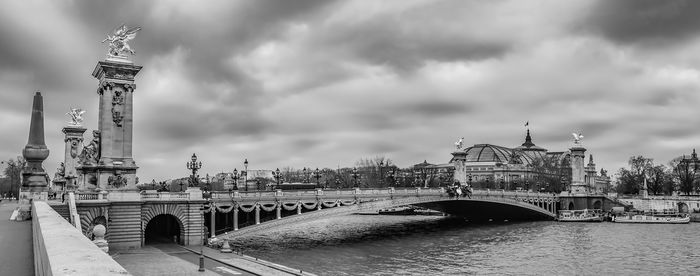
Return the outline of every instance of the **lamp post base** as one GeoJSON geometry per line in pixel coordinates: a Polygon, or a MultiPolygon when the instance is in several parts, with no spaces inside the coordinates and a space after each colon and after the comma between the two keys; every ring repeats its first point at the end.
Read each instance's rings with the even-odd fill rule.
{"type": "Polygon", "coordinates": [[[199,263],[199,267],[198,271],[200,272],[204,272],[205,271],[204,266],[204,257],[202,252],[200,250],[199,263]]]}

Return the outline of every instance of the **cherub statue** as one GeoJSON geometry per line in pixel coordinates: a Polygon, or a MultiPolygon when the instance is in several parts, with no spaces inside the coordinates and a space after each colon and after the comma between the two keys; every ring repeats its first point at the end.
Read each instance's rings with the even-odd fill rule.
{"type": "Polygon", "coordinates": [[[65,115],[69,115],[71,119],[71,120],[68,125],[77,126],[81,126],[83,121],[82,115],[87,111],[80,109],[82,108],[70,108],[70,111],[65,115]]]}
{"type": "Polygon", "coordinates": [[[54,179],[61,179],[65,177],[65,167],[64,162],[60,162],[59,167],[58,165],[57,170],[55,174],[54,179]]]}
{"type": "Polygon", "coordinates": [[[108,37],[101,42],[109,42],[109,50],[108,54],[114,57],[121,56],[123,57],[122,53],[126,52],[132,54],[130,55],[135,55],[135,53],[128,44],[127,42],[135,38],[136,34],[142,29],[140,27],[129,28],[124,24],[114,30],[112,34],[107,36],[108,37]]]}
{"type": "Polygon", "coordinates": [[[463,141],[464,137],[461,137],[458,141],[454,143],[457,150],[461,149],[463,146],[463,141]]]}
{"type": "Polygon", "coordinates": [[[580,133],[574,133],[576,132],[572,133],[574,140],[574,144],[580,144],[581,139],[585,137],[579,132],[580,133]]]}

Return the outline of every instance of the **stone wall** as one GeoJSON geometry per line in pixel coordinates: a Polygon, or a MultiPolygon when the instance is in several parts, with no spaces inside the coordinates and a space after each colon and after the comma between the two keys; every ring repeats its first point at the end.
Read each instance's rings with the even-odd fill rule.
{"type": "Polygon", "coordinates": [[[96,275],[132,275],[104,252],[97,247],[78,230],[56,212],[45,202],[34,201],[32,205],[32,219],[35,271],[35,275],[96,275]]]}

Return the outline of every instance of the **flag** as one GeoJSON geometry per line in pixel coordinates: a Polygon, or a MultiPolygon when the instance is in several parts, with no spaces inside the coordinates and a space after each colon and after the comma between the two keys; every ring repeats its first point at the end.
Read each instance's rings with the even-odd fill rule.
{"type": "Polygon", "coordinates": [[[529,122],[528,120],[525,124],[525,126],[529,126],[529,122]]]}

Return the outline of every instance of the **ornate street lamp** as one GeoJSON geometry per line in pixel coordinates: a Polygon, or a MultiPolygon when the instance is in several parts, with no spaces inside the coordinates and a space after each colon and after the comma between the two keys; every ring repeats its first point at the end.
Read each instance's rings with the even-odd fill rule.
{"type": "Polygon", "coordinates": [[[247,158],[244,161],[244,166],[245,170],[241,172],[241,175],[243,178],[245,189],[245,191],[248,191],[247,181],[247,177],[248,165],[249,164],[247,158]]]}
{"type": "Polygon", "coordinates": [[[238,190],[238,186],[237,184],[239,177],[240,179],[238,172],[236,168],[234,168],[234,170],[232,174],[232,178],[234,182],[233,187],[234,190],[238,190]]]}
{"type": "Polygon", "coordinates": [[[282,176],[280,171],[278,167],[276,170],[272,172],[273,176],[276,180],[276,185],[275,190],[279,188],[280,182],[280,180],[282,176]]]}
{"type": "Polygon", "coordinates": [[[352,174],[352,176],[354,180],[355,187],[359,187],[358,180],[356,179],[360,176],[359,175],[358,171],[356,167],[354,167],[351,176],[352,174]]]}
{"type": "Polygon", "coordinates": [[[468,184],[471,188],[472,184],[472,178],[473,180],[471,172],[468,176],[468,184]]]}
{"type": "Polygon", "coordinates": [[[198,186],[199,182],[197,174],[197,172],[202,166],[202,162],[197,162],[197,158],[196,154],[193,153],[192,157],[191,158],[191,162],[187,162],[187,169],[192,171],[190,186],[198,186]]]}
{"type": "Polygon", "coordinates": [[[316,180],[317,187],[320,187],[321,186],[320,183],[321,174],[318,168],[316,168],[316,169],[313,173],[313,177],[317,179],[316,180]]]}

